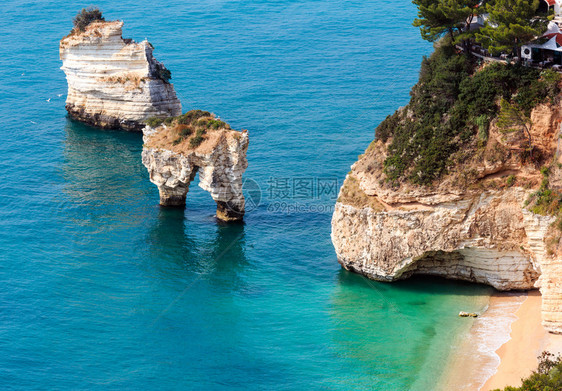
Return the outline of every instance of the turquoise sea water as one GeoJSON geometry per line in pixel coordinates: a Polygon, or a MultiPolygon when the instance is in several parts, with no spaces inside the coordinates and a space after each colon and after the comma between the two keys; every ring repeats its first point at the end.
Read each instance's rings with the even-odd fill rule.
{"type": "Polygon", "coordinates": [[[200,108],[215,112],[235,128],[249,128],[251,138],[247,175],[263,190],[260,206],[246,215],[245,225],[224,226],[213,220],[214,204],[209,195],[193,185],[186,210],[159,208],[157,192],[140,161],[142,142],[139,134],[96,130],[66,119],[64,107],[66,83],[58,56],[58,40],[70,30],[72,16],[85,4],[77,1],[7,1],[3,1],[0,28],[0,114],[1,118],[0,171],[0,389],[321,389],[432,390],[443,371],[450,348],[470,324],[456,317],[459,310],[478,310],[489,289],[478,286],[421,278],[393,284],[376,283],[339,269],[329,234],[333,195],[306,194],[306,184],[341,182],[350,166],[373,138],[373,129],[383,118],[408,101],[409,88],[416,82],[421,57],[432,49],[410,24],[416,12],[412,4],[392,1],[269,1],[97,1],[108,19],[124,19],[124,35],[140,41],[146,37],[156,46],[155,56],[172,70],[174,84],[185,109],[200,108]]]}

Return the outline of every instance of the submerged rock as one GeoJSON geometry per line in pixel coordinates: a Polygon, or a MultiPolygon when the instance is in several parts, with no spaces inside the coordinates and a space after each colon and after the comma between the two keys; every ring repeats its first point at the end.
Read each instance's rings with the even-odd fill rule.
{"type": "Polygon", "coordinates": [[[61,69],[65,72],[68,84],[68,94],[66,102],[66,109],[72,118],[102,128],[117,128],[141,131],[147,118],[155,116],[167,117],[181,114],[181,104],[176,95],[173,85],[169,83],[170,72],[154,58],[152,45],[146,40],[139,43],[122,38],[122,21],[96,21],[89,24],[84,31],[74,30],[60,41],[60,57],[63,63],[61,69]]]}
{"type": "Polygon", "coordinates": [[[247,167],[246,154],[249,142],[247,131],[235,131],[209,113],[196,110],[178,117],[167,119],[165,123],[148,126],[144,129],[142,161],[149,172],[151,182],[158,186],[160,197],[160,204],[164,206],[185,206],[189,186],[199,172],[199,186],[210,193],[217,204],[216,218],[225,221],[233,221],[242,220],[245,212],[245,202],[242,190],[242,175],[247,167]]]}

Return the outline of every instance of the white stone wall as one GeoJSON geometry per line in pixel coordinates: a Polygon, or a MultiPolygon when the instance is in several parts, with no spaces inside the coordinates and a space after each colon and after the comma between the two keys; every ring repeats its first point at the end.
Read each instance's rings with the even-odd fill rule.
{"type": "Polygon", "coordinates": [[[414,274],[427,274],[488,284],[499,290],[523,290],[540,288],[543,296],[543,323],[550,332],[562,332],[562,262],[548,256],[545,240],[554,217],[536,215],[526,210],[524,202],[530,194],[530,190],[515,187],[469,195],[458,201],[429,206],[423,205],[407,210],[394,210],[377,212],[368,207],[358,208],[338,202],[332,220],[332,239],[339,261],[344,268],[381,281],[391,281],[408,277],[414,274]]]}
{"type": "Polygon", "coordinates": [[[60,43],[60,57],[63,63],[61,69],[65,72],[68,84],[67,109],[74,118],[102,127],[117,127],[142,129],[142,121],[153,116],[173,116],[181,114],[181,104],[176,95],[172,84],[166,83],[157,76],[157,69],[164,66],[153,58],[151,45],[146,41],[138,43],[125,41],[121,38],[123,22],[95,22],[88,26],[85,32],[64,37],[60,43]]]}

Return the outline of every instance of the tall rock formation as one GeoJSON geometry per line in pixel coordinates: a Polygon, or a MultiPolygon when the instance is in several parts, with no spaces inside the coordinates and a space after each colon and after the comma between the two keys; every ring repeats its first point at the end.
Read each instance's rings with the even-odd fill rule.
{"type": "Polygon", "coordinates": [[[141,131],[147,118],[155,116],[167,117],[181,114],[181,104],[176,95],[173,85],[168,82],[170,75],[169,71],[153,57],[153,47],[147,40],[139,43],[122,38],[122,21],[96,21],[89,24],[83,32],[74,30],[60,41],[60,57],[63,63],[61,69],[65,72],[68,84],[68,94],[66,102],[66,109],[71,117],[98,127],[141,131]]]}
{"type": "MultiPolygon", "coordinates": [[[[560,126],[562,122],[562,105],[558,103],[540,105],[533,109],[531,133],[536,155],[540,155],[550,172],[526,160],[518,147],[526,138],[523,133],[500,132],[495,119],[491,124],[487,144],[472,155],[463,155],[444,177],[430,186],[414,185],[406,181],[396,184],[387,180],[384,168],[392,139],[375,141],[352,167],[341,189],[332,220],[332,239],[340,264],[346,269],[380,281],[393,281],[417,274],[433,275],[487,284],[499,290],[524,290],[540,288],[543,298],[542,318],[544,327],[551,332],[562,333],[562,256],[559,225],[555,217],[547,213],[533,213],[535,203],[552,200],[537,201],[537,197],[556,197],[556,190],[562,183],[562,146],[560,126]],[[550,189],[544,186],[550,181],[550,189]]],[[[405,118],[413,118],[407,107],[402,110],[405,118]]]]}
{"type": "Polygon", "coordinates": [[[245,210],[245,204],[242,188],[242,175],[247,167],[246,154],[249,142],[247,130],[241,132],[233,130],[225,123],[217,119],[209,113],[195,110],[175,118],[169,118],[162,124],[158,123],[147,126],[144,131],[144,143],[142,155],[142,161],[148,170],[151,182],[158,186],[160,197],[160,204],[164,206],[185,206],[189,185],[199,172],[199,186],[210,193],[217,204],[216,218],[225,221],[233,221],[242,220],[245,210]]]}

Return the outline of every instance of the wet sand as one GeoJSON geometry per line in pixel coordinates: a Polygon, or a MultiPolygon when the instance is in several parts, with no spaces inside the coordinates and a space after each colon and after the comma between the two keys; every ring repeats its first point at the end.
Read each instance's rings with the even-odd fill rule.
{"type": "Polygon", "coordinates": [[[541,325],[541,308],[542,298],[538,291],[497,293],[492,296],[485,312],[475,320],[468,335],[456,345],[446,377],[441,388],[445,390],[487,391],[508,386],[521,386],[521,378],[528,377],[538,366],[537,356],[545,349],[554,353],[562,352],[562,336],[549,334],[541,325]]]}
{"type": "Polygon", "coordinates": [[[516,312],[517,320],[513,323],[509,341],[500,347],[496,352],[500,359],[500,364],[495,374],[482,386],[482,391],[492,390],[509,386],[520,386],[522,378],[529,376],[537,368],[538,362],[537,358],[544,349],[556,354],[562,351],[562,336],[548,333],[541,325],[541,311],[542,297],[538,291],[532,291],[516,312]]]}

